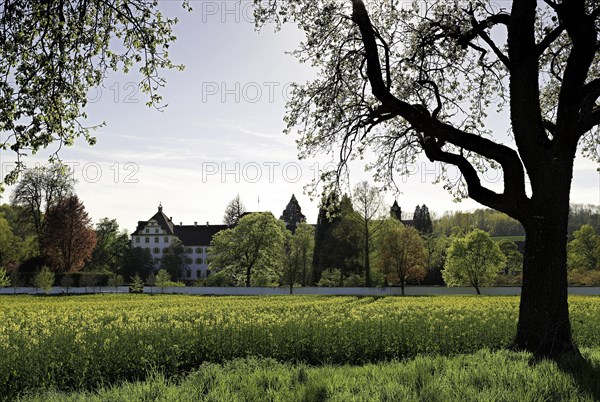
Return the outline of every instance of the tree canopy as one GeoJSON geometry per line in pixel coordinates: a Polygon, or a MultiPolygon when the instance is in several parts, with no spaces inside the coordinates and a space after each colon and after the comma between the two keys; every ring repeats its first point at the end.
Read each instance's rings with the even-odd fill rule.
{"type": "Polygon", "coordinates": [[[480,294],[480,287],[493,284],[494,280],[499,272],[505,267],[506,262],[506,258],[500,249],[498,244],[492,240],[488,234],[478,229],[475,229],[464,237],[458,237],[454,239],[448,251],[445,267],[442,273],[444,280],[448,286],[473,286],[476,290],[477,294],[480,294]]]}
{"type": "Polygon", "coordinates": [[[408,165],[423,153],[430,161],[442,163],[439,179],[459,199],[469,197],[486,206],[503,212],[522,223],[526,233],[522,294],[514,346],[543,355],[554,355],[577,350],[572,338],[567,299],[566,238],[574,157],[579,146],[584,155],[599,160],[598,139],[600,80],[600,7],[596,1],[515,0],[497,3],[478,0],[419,0],[406,7],[394,1],[330,0],[283,2],[275,0],[255,0],[257,26],[273,20],[277,26],[289,21],[297,24],[307,37],[293,53],[300,61],[310,63],[319,71],[315,79],[294,88],[287,106],[287,132],[299,130],[300,157],[326,151],[338,156],[338,169],[321,177],[337,183],[344,175],[347,162],[373,149],[376,159],[370,166],[376,178],[393,187],[395,174],[408,173],[408,165]],[[511,138],[505,136],[506,128],[491,130],[486,117],[506,109],[511,138]],[[501,189],[485,184],[482,174],[491,168],[501,171],[501,189]],[[461,172],[457,178],[447,174],[450,166],[461,172]]]}
{"type": "Polygon", "coordinates": [[[269,212],[255,212],[242,217],[234,228],[222,230],[213,237],[209,251],[209,263],[211,271],[217,271],[221,270],[232,276],[238,284],[243,284],[248,287],[255,283],[260,283],[265,279],[277,279],[281,273],[284,254],[284,242],[286,230],[282,221],[278,220],[269,212]]]}
{"type": "Polygon", "coordinates": [[[56,143],[56,152],[63,146],[72,145],[75,139],[82,136],[92,146],[96,141],[86,120],[85,108],[89,89],[101,84],[109,70],[128,72],[136,66],[142,78],[140,88],[149,95],[148,105],[158,105],[162,99],[156,91],[165,84],[160,74],[162,69],[181,68],[170,61],[168,51],[170,45],[175,39],[173,29],[176,19],[165,17],[160,11],[156,0],[107,1],[103,0],[52,0],[42,2],[34,1],[3,1],[0,5],[0,32],[2,44],[0,48],[0,130],[3,134],[0,149],[14,151],[18,168],[6,175],[5,182],[13,184],[22,165],[24,157],[56,143]]]}

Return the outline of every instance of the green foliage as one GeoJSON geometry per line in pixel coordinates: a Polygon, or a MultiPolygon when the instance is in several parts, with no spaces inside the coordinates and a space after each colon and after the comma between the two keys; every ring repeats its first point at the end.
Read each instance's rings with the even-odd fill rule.
{"type": "Polygon", "coordinates": [[[219,364],[205,363],[176,382],[161,374],[152,373],[144,382],[128,382],[114,386],[105,386],[95,392],[67,393],[47,392],[23,400],[52,402],[75,401],[103,402],[107,401],[146,400],[150,394],[154,400],[169,401],[199,400],[206,401],[254,401],[264,399],[264,394],[277,401],[420,401],[475,401],[490,400],[523,401],[546,400],[592,402],[600,392],[600,387],[594,375],[600,368],[600,348],[583,350],[584,359],[569,364],[567,357],[558,364],[550,360],[537,361],[532,365],[533,355],[521,352],[481,350],[473,354],[454,356],[419,356],[414,359],[356,366],[312,366],[301,363],[281,362],[273,359],[249,357],[219,364]],[[562,370],[570,366],[570,371],[562,370]]]}
{"type": "Polygon", "coordinates": [[[44,293],[48,294],[54,284],[55,276],[53,272],[49,270],[48,266],[44,266],[36,275],[34,278],[34,286],[38,288],[44,292],[44,293]]]}
{"type": "Polygon", "coordinates": [[[251,286],[257,280],[264,281],[264,278],[269,278],[269,283],[280,277],[283,268],[284,252],[284,243],[286,230],[283,223],[275,218],[271,213],[263,212],[250,214],[242,217],[234,228],[220,231],[213,237],[209,251],[209,265],[211,270],[221,270],[232,277],[237,285],[251,286]]]}
{"type": "Polygon", "coordinates": [[[322,272],[321,277],[316,286],[323,287],[339,287],[343,286],[343,277],[339,269],[335,269],[329,268],[322,272]]]}
{"type": "Polygon", "coordinates": [[[231,275],[226,272],[217,272],[212,274],[207,277],[198,280],[198,286],[217,287],[225,287],[234,286],[234,281],[231,277],[231,275]]]}
{"type": "Polygon", "coordinates": [[[310,280],[311,274],[310,270],[313,259],[314,245],[314,238],[315,230],[313,226],[300,221],[296,226],[294,235],[287,232],[285,242],[285,259],[283,265],[282,274],[280,281],[282,284],[292,286],[297,282],[304,286],[308,284],[310,280]]]}
{"type": "Polygon", "coordinates": [[[0,268],[0,288],[3,287],[7,287],[11,285],[11,281],[9,276],[8,276],[6,271],[5,268],[1,267],[0,268]]]}
{"type": "Polygon", "coordinates": [[[91,124],[81,124],[87,118],[84,109],[88,101],[87,94],[90,89],[101,85],[109,70],[128,72],[135,66],[143,78],[140,88],[149,95],[149,105],[158,104],[162,99],[156,91],[165,84],[160,74],[162,69],[183,68],[175,65],[169,60],[168,47],[175,39],[172,29],[177,19],[165,17],[159,9],[157,1],[147,0],[114,4],[106,2],[93,2],[72,0],[57,2],[15,2],[6,5],[0,18],[4,39],[0,54],[0,104],[0,125],[6,134],[3,138],[2,151],[14,150],[18,168],[4,177],[7,184],[13,184],[23,163],[22,158],[47,147],[56,141],[58,150],[64,145],[72,145],[77,137],[82,137],[92,146],[96,140],[91,135],[91,124]]]}
{"type": "Polygon", "coordinates": [[[107,282],[107,286],[114,287],[116,287],[115,288],[124,284],[124,279],[122,275],[111,273],[108,278],[107,282]]]}
{"type": "Polygon", "coordinates": [[[405,226],[395,218],[390,218],[385,223],[383,227],[380,242],[381,257],[379,261],[381,271],[386,275],[387,283],[393,284],[399,283],[402,289],[402,294],[404,294],[404,288],[407,282],[411,281],[417,283],[424,279],[427,273],[426,266],[427,258],[425,244],[418,231],[413,227],[405,226]]]}
{"type": "Polygon", "coordinates": [[[490,209],[477,209],[471,212],[463,211],[447,212],[443,215],[434,221],[434,231],[439,234],[450,236],[454,227],[460,227],[464,232],[468,232],[475,228],[488,232],[493,237],[520,236],[524,236],[524,230],[521,224],[507,215],[503,213],[490,209]]]}
{"type": "Polygon", "coordinates": [[[160,269],[156,275],[155,280],[155,285],[159,287],[167,287],[171,281],[171,277],[169,273],[164,269],[160,269]]]}
{"type": "Polygon", "coordinates": [[[478,229],[475,229],[464,237],[454,238],[448,252],[445,268],[442,272],[444,280],[448,286],[474,286],[478,294],[480,293],[479,286],[491,285],[494,281],[498,272],[502,270],[506,263],[506,258],[497,243],[490,238],[489,234],[478,229]]]}
{"type": "Polygon", "coordinates": [[[522,273],[523,267],[523,255],[519,251],[517,246],[514,242],[509,240],[503,239],[498,242],[498,246],[506,258],[506,261],[504,271],[504,275],[516,275],[522,273]]]}
{"type": "MultiPolygon", "coordinates": [[[[416,358],[449,356],[476,352],[482,349],[499,350],[512,343],[517,322],[519,297],[486,297],[444,296],[409,298],[333,297],[329,296],[211,297],[123,295],[88,295],[76,297],[42,298],[2,296],[0,314],[3,318],[0,334],[4,345],[0,350],[0,396],[13,401],[17,394],[30,390],[93,390],[99,386],[114,386],[126,380],[141,380],[151,371],[158,371],[169,377],[208,361],[218,363],[242,357],[261,356],[283,361],[304,362],[311,365],[337,364],[349,371],[351,365],[416,358]]],[[[575,340],[581,348],[600,346],[600,298],[579,296],[569,298],[575,340]]],[[[481,380],[464,378],[464,361],[461,357],[456,363],[462,374],[461,386],[466,380],[481,385],[481,380]]],[[[422,369],[421,378],[443,378],[447,376],[422,369]]],[[[508,369],[509,360],[495,366],[496,371],[508,369]]],[[[524,365],[530,373],[540,363],[530,366],[525,359],[524,365]]],[[[402,382],[402,377],[396,374],[392,383],[402,382]]],[[[512,382],[502,383],[509,388],[517,380],[512,376],[512,382]]],[[[197,394],[188,400],[199,400],[197,394]]]]}
{"type": "Polygon", "coordinates": [[[146,278],[153,270],[153,262],[151,254],[149,250],[141,247],[133,247],[125,251],[124,261],[121,270],[121,272],[125,279],[131,280],[136,274],[146,278]]]}
{"type": "Polygon", "coordinates": [[[122,267],[124,260],[129,248],[129,234],[125,231],[121,232],[116,219],[102,218],[96,225],[95,231],[96,235],[96,245],[94,249],[90,260],[87,264],[88,269],[100,271],[105,270],[116,272],[122,267]]]}
{"type": "Polygon", "coordinates": [[[170,276],[172,278],[176,280],[181,278],[187,266],[185,262],[186,257],[185,250],[182,243],[179,239],[174,239],[169,245],[166,249],[163,255],[161,262],[161,269],[167,272],[170,276]]]}
{"type": "Polygon", "coordinates": [[[600,268],[600,237],[591,225],[585,224],[578,230],[573,233],[573,240],[567,244],[568,258],[567,260],[569,268],[582,271],[589,270],[594,270],[600,268]]]}
{"type": "Polygon", "coordinates": [[[142,279],[139,275],[140,274],[135,274],[132,279],[132,281],[130,287],[130,293],[143,293],[144,289],[144,283],[142,279]]]}
{"type": "Polygon", "coordinates": [[[10,262],[17,262],[21,260],[22,254],[22,248],[23,242],[19,237],[14,235],[11,227],[4,214],[0,212],[0,266],[4,265],[10,262]]]}

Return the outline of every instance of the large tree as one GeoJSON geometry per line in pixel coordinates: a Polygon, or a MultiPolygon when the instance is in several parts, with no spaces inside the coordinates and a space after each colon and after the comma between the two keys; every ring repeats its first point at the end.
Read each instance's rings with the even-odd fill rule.
{"type": "Polygon", "coordinates": [[[3,133],[0,148],[15,152],[18,167],[4,178],[7,183],[13,183],[23,163],[22,156],[35,153],[55,142],[57,152],[62,146],[71,145],[77,137],[83,136],[90,145],[95,141],[84,121],[88,90],[101,84],[109,70],[128,72],[137,66],[142,77],[141,89],[149,94],[149,104],[158,104],[161,99],[156,92],[165,82],[159,74],[162,69],[175,67],[168,58],[169,44],[175,40],[172,29],[177,19],[165,17],[159,10],[157,0],[130,0],[126,1],[82,0],[10,1],[0,2],[0,33],[2,45],[0,51],[0,129],[3,133]]]}
{"type": "Polygon", "coordinates": [[[73,193],[75,182],[72,173],[68,167],[59,163],[43,167],[38,167],[24,171],[20,180],[16,186],[11,196],[11,203],[15,207],[23,214],[21,217],[23,223],[32,223],[39,240],[45,231],[46,223],[45,217],[49,209],[56,205],[73,193]]]}
{"type": "Polygon", "coordinates": [[[90,219],[83,204],[75,194],[68,197],[49,209],[46,218],[47,224],[41,239],[41,250],[50,262],[53,271],[64,272],[75,272],[82,269],[86,261],[90,259],[96,243],[96,234],[92,227],[90,219]]]}
{"type": "Polygon", "coordinates": [[[379,262],[381,271],[385,274],[388,282],[396,282],[400,284],[402,295],[405,293],[405,286],[408,281],[414,281],[419,282],[424,279],[427,274],[426,264],[427,262],[427,252],[424,241],[417,230],[413,227],[405,226],[397,220],[392,218],[386,221],[380,238],[380,243],[381,254],[379,262]]]}
{"type": "Polygon", "coordinates": [[[248,287],[264,278],[276,278],[280,276],[284,255],[284,238],[286,230],[282,221],[278,220],[269,212],[255,212],[242,217],[234,228],[223,230],[217,233],[212,239],[209,254],[209,264],[211,271],[224,271],[234,277],[238,284],[243,284],[248,287]]]}
{"type": "Polygon", "coordinates": [[[129,236],[127,231],[120,232],[116,219],[102,218],[96,225],[95,234],[96,232],[96,244],[89,263],[89,267],[93,270],[101,271],[106,269],[112,272],[117,272],[120,268],[124,261],[125,255],[129,248],[129,236]]]}
{"type": "Polygon", "coordinates": [[[506,264],[506,258],[495,241],[490,238],[489,234],[478,229],[475,229],[464,237],[458,237],[454,238],[448,252],[445,267],[442,273],[445,283],[449,286],[473,286],[478,294],[480,294],[480,287],[493,284],[498,272],[502,271],[506,264]]]}
{"type": "Polygon", "coordinates": [[[374,234],[381,228],[381,224],[373,224],[374,219],[380,214],[383,201],[383,198],[378,188],[372,186],[366,181],[362,181],[355,186],[353,196],[353,204],[358,212],[361,216],[363,221],[364,260],[365,280],[365,286],[369,287],[372,285],[370,271],[371,245],[374,234]]]}
{"type": "Polygon", "coordinates": [[[257,23],[293,21],[306,33],[306,39],[294,53],[320,70],[315,80],[295,88],[288,105],[288,131],[300,127],[302,155],[337,149],[341,174],[346,161],[370,148],[376,150],[375,174],[389,182],[396,171],[407,173],[406,165],[422,152],[432,161],[457,168],[461,176],[441,174],[458,197],[466,196],[517,219],[526,231],[522,293],[514,346],[546,356],[576,350],[571,333],[567,300],[566,237],[573,163],[579,144],[587,156],[597,157],[597,128],[600,121],[600,79],[598,35],[600,28],[600,5],[595,1],[516,0],[497,3],[476,0],[416,0],[412,7],[400,7],[399,2],[354,0],[340,1],[323,0],[290,2],[255,0],[257,23]],[[505,136],[505,129],[486,126],[488,113],[508,107],[511,138],[505,136]],[[493,167],[501,170],[503,188],[485,186],[481,173],[493,167]]]}

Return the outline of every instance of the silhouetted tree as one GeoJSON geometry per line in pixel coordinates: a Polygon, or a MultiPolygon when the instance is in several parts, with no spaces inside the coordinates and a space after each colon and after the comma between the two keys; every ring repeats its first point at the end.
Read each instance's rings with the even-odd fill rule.
{"type": "Polygon", "coordinates": [[[226,207],[224,214],[223,220],[225,224],[229,226],[233,226],[237,224],[242,215],[247,211],[238,193],[235,198],[230,201],[226,207]]]}
{"type": "Polygon", "coordinates": [[[304,214],[302,214],[301,208],[294,194],[292,196],[281,216],[280,219],[284,221],[287,229],[294,233],[299,223],[306,222],[306,218],[304,214]]]}

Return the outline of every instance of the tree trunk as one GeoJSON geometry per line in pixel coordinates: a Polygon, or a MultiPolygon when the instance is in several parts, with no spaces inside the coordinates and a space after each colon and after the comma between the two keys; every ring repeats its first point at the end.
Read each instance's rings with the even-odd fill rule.
{"type": "Polygon", "coordinates": [[[252,267],[250,266],[248,266],[246,270],[246,287],[250,287],[251,283],[251,271],[252,267]]]}
{"type": "Polygon", "coordinates": [[[479,287],[480,286],[474,285],[476,292],[477,295],[481,295],[481,293],[479,287]]]}
{"type": "Polygon", "coordinates": [[[401,295],[404,296],[405,294],[405,285],[404,280],[401,280],[400,284],[401,286],[401,295]]]}
{"type": "Polygon", "coordinates": [[[567,352],[577,351],[571,335],[568,306],[567,270],[566,265],[567,222],[569,208],[568,193],[556,187],[543,203],[539,203],[531,218],[524,224],[526,236],[523,270],[523,281],[517,334],[513,345],[515,349],[527,350],[541,356],[554,356],[567,352]]]}

